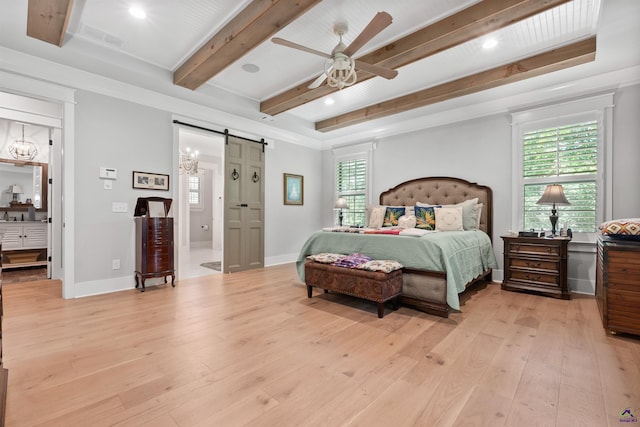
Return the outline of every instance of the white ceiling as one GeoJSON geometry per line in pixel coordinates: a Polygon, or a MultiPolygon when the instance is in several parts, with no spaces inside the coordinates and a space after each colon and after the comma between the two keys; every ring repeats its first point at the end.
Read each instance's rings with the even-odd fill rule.
{"type": "MultiPolygon", "coordinates": [[[[640,50],[636,47],[640,36],[640,0],[575,0],[493,33],[499,44],[494,50],[483,50],[480,46],[484,39],[474,40],[399,69],[399,75],[393,81],[377,77],[331,95],[335,103],[329,107],[323,98],[278,115],[267,125],[288,130],[320,140],[343,141],[349,137],[371,135],[377,130],[386,129],[388,133],[396,132],[403,123],[449,110],[492,101],[496,96],[507,97],[531,91],[557,90],[554,95],[568,93],[566,88],[582,79],[640,65],[640,50]],[[314,131],[313,122],[505,64],[594,34],[599,37],[595,62],[491,90],[324,134],[314,131]]],[[[207,104],[262,123],[259,102],[319,75],[323,67],[323,58],[266,41],[194,92],[172,85],[172,74],[191,54],[248,4],[251,0],[134,0],[147,11],[147,19],[140,21],[129,15],[128,10],[133,0],[76,0],[64,44],[61,48],[26,37],[26,1],[4,2],[0,19],[0,45],[12,49],[161,92],[207,104]],[[256,64],[261,70],[257,73],[248,73],[241,68],[245,64],[256,64]]],[[[325,52],[330,52],[338,41],[332,29],[336,21],[347,21],[350,29],[345,38],[346,45],[363,29],[378,11],[388,11],[394,22],[357,52],[357,57],[476,3],[472,0],[324,0],[298,19],[278,32],[276,36],[325,52]]]]}

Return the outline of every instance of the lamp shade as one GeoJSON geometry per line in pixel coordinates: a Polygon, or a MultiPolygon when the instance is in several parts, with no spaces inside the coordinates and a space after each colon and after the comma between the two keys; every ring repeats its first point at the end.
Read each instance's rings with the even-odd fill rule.
{"type": "Polygon", "coordinates": [[[345,198],[338,198],[334,207],[336,209],[349,209],[349,207],[345,198]]]}
{"type": "Polygon", "coordinates": [[[562,185],[558,184],[549,184],[546,188],[543,194],[536,204],[557,205],[561,206],[564,205],[570,205],[570,202],[566,198],[563,189],[562,185]]]}
{"type": "Polygon", "coordinates": [[[11,185],[9,189],[10,191],[8,192],[15,194],[22,194],[23,192],[22,188],[18,185],[11,185]]]}

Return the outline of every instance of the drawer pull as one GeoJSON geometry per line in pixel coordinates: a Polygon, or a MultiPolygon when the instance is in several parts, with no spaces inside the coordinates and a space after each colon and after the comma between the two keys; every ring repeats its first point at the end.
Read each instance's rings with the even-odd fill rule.
{"type": "Polygon", "coordinates": [[[548,253],[552,253],[553,249],[552,247],[547,247],[547,251],[548,253]]]}
{"type": "Polygon", "coordinates": [[[541,275],[535,275],[527,274],[527,280],[540,281],[541,277],[541,275]]]}
{"type": "Polygon", "coordinates": [[[539,268],[541,266],[541,262],[526,262],[527,266],[533,268],[539,268]]]}

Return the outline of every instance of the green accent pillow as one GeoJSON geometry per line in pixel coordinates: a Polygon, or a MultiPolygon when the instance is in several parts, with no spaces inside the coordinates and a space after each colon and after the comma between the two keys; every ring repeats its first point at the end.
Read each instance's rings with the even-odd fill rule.
{"type": "Polygon", "coordinates": [[[383,227],[398,226],[398,219],[405,214],[405,207],[387,207],[383,223],[383,227]]]}
{"type": "Polygon", "coordinates": [[[428,230],[435,230],[436,223],[435,218],[435,207],[442,207],[439,205],[434,205],[432,206],[415,206],[414,210],[416,218],[416,228],[428,230]]]}

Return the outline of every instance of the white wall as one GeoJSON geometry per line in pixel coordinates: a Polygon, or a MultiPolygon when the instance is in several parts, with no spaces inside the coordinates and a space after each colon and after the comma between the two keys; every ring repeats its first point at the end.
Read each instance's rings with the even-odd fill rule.
{"type": "MultiPolygon", "coordinates": [[[[76,295],[84,295],[129,288],[133,287],[134,255],[134,229],[133,212],[137,198],[150,196],[171,197],[172,192],[132,189],[132,171],[172,174],[173,132],[170,113],[86,91],[77,91],[75,140],[75,242],[76,248],[75,261],[76,295]],[[117,169],[117,180],[113,181],[113,189],[105,190],[98,171],[101,166],[117,169]],[[126,213],[112,213],[112,202],[126,202],[130,210],[126,213]],[[118,270],[112,269],[112,259],[119,259],[122,267],[118,270]]],[[[170,190],[177,182],[170,176],[170,190]]]]}
{"type": "Polygon", "coordinates": [[[270,265],[295,261],[299,251],[308,237],[321,227],[322,204],[320,195],[322,190],[325,186],[321,172],[321,152],[314,149],[284,142],[279,142],[267,146],[265,154],[266,178],[265,185],[265,264],[270,265]],[[304,205],[284,205],[284,184],[283,173],[299,174],[304,176],[304,205]]]}
{"type": "Polygon", "coordinates": [[[640,85],[636,85],[617,92],[614,97],[614,121],[613,138],[614,142],[613,153],[613,217],[609,219],[640,217],[640,191],[637,187],[640,183],[640,85]]]}
{"type": "MultiPolygon", "coordinates": [[[[134,234],[133,210],[137,198],[151,196],[172,197],[173,186],[177,184],[177,177],[170,176],[170,192],[131,189],[131,174],[133,170],[147,172],[171,174],[173,169],[173,131],[170,113],[86,91],[78,91],[76,114],[76,258],[76,295],[86,295],[130,288],[134,286],[134,234]],[[100,166],[116,168],[118,175],[112,190],[105,190],[98,174],[100,166]],[[129,213],[111,213],[111,202],[128,202],[129,213]],[[112,270],[112,259],[121,259],[121,270],[112,270]]],[[[265,264],[270,265],[295,260],[299,250],[308,236],[320,227],[320,195],[321,189],[320,154],[318,150],[284,142],[276,142],[266,148],[265,207],[265,264]],[[304,206],[284,206],[283,201],[283,176],[284,172],[304,175],[304,206]]]]}
{"type": "MultiPolygon", "coordinates": [[[[374,203],[380,193],[406,180],[428,176],[448,176],[461,178],[491,187],[493,191],[493,247],[500,269],[493,274],[496,280],[502,280],[503,246],[500,236],[508,232],[511,224],[512,184],[511,157],[512,153],[511,130],[509,115],[501,114],[478,119],[470,120],[378,140],[373,155],[374,177],[372,187],[374,203]]],[[[613,217],[640,217],[640,193],[636,190],[640,179],[640,168],[637,163],[640,158],[640,84],[618,90],[614,98],[615,106],[613,113],[613,217]]],[[[595,247],[570,245],[569,276],[569,285],[578,292],[593,293],[595,288],[595,247]]],[[[332,206],[334,173],[331,151],[326,149],[323,153],[323,182],[328,184],[323,189],[322,204],[323,208],[322,219],[323,225],[331,225],[333,220],[332,206]]]]}

